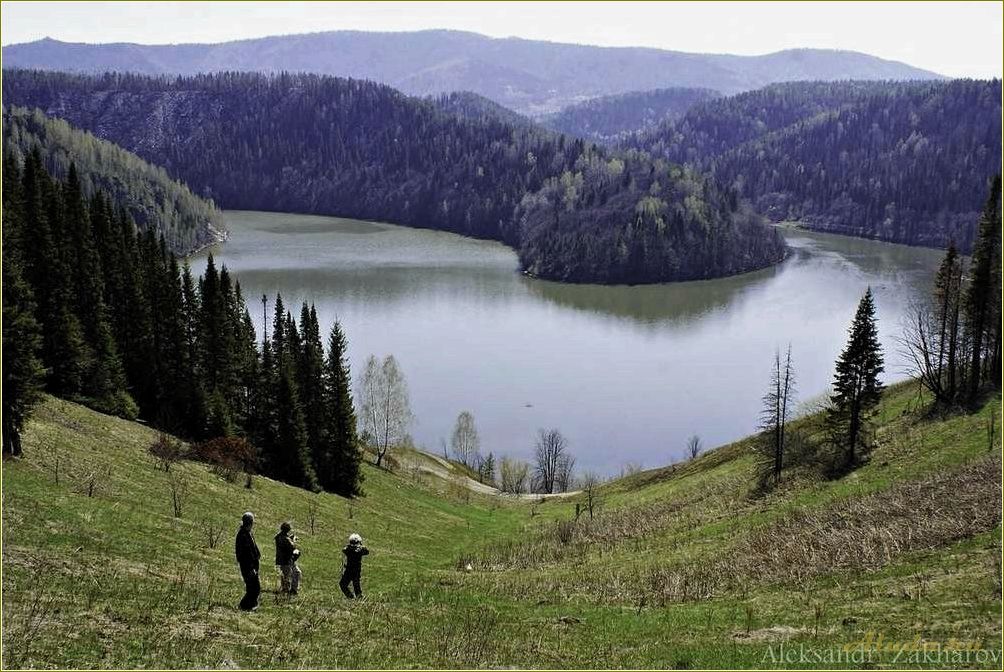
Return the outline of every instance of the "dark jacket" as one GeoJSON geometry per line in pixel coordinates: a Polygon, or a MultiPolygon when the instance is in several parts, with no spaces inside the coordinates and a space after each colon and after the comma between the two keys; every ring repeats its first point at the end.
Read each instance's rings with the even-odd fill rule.
{"type": "Polygon", "coordinates": [[[259,565],[260,551],[249,528],[242,525],[238,532],[236,537],[235,550],[236,558],[242,570],[249,569],[258,569],[259,565]]]}
{"type": "Polygon", "coordinates": [[[275,559],[275,565],[288,565],[294,561],[293,553],[295,546],[291,537],[288,533],[281,531],[275,535],[275,544],[276,548],[275,559]]]}
{"type": "Polygon", "coordinates": [[[362,557],[369,554],[368,550],[365,546],[349,544],[343,548],[343,554],[346,556],[345,573],[349,575],[356,576],[361,573],[361,567],[362,557]]]}

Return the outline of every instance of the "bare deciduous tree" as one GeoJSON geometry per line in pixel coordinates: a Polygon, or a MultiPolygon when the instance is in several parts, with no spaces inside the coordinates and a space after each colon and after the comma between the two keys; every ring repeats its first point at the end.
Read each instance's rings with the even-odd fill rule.
{"type": "Polygon", "coordinates": [[[503,493],[515,495],[519,495],[525,493],[527,489],[527,482],[529,471],[529,465],[525,462],[507,457],[503,457],[500,462],[499,473],[500,471],[500,489],[503,493]]]}
{"type": "Polygon", "coordinates": [[[572,489],[574,481],[574,472],[575,458],[569,454],[565,453],[559,458],[555,478],[555,491],[560,492],[567,492],[572,489]]]}
{"type": "Polygon", "coordinates": [[[105,489],[107,482],[110,478],[112,472],[107,468],[102,469],[96,467],[87,471],[83,476],[79,487],[80,491],[88,497],[94,497],[105,489]]]}
{"type": "Polygon", "coordinates": [[[779,351],[775,352],[768,391],[764,396],[759,428],[762,432],[758,448],[761,458],[757,463],[757,473],[760,487],[770,487],[779,483],[784,465],[786,444],[786,429],[792,414],[795,383],[791,354],[790,343],[783,360],[779,351]]]}
{"type": "Polygon", "coordinates": [[[960,401],[966,387],[966,363],[969,358],[969,340],[964,332],[961,316],[964,300],[963,276],[965,271],[963,263],[954,246],[950,246],[935,278],[933,295],[928,299],[914,302],[909,310],[900,343],[908,358],[908,369],[934,397],[936,405],[950,406],[960,401]]]}
{"type": "Polygon", "coordinates": [[[377,454],[376,465],[379,467],[390,448],[403,442],[407,436],[407,431],[413,418],[410,407],[407,385],[402,371],[393,356],[387,356],[381,364],[375,356],[370,356],[360,377],[358,404],[365,435],[369,438],[377,454]]]}
{"type": "Polygon", "coordinates": [[[699,455],[702,449],[702,443],[700,437],[696,434],[689,437],[687,440],[686,448],[689,459],[696,459],[699,455]]]}
{"type": "Polygon", "coordinates": [[[567,448],[567,441],[558,430],[553,428],[548,430],[539,429],[535,450],[536,461],[534,476],[535,490],[549,494],[555,492],[555,487],[567,448]]]}
{"type": "Polygon", "coordinates": [[[643,464],[634,462],[628,462],[620,469],[620,477],[623,478],[639,473],[644,470],[643,464]]]}
{"type": "Polygon", "coordinates": [[[309,498],[307,508],[307,519],[311,534],[314,535],[320,506],[319,495],[309,498]]]}
{"type": "Polygon", "coordinates": [[[183,476],[173,473],[168,476],[171,503],[174,517],[179,518],[183,517],[183,509],[188,492],[189,484],[183,476]]]}
{"type": "Polygon", "coordinates": [[[480,446],[480,439],[475,425],[473,413],[464,410],[458,415],[451,439],[451,445],[454,459],[472,469],[477,469],[480,446]]]}
{"type": "Polygon", "coordinates": [[[202,518],[199,523],[200,527],[210,549],[215,549],[219,542],[225,529],[224,523],[208,518],[202,518]]]}
{"type": "Polygon", "coordinates": [[[583,502],[585,510],[588,512],[591,521],[594,517],[594,512],[600,507],[600,501],[599,488],[601,481],[599,477],[596,473],[590,471],[585,473],[582,477],[579,487],[583,494],[583,502]]]}
{"type": "Polygon", "coordinates": [[[149,446],[148,451],[155,459],[159,468],[166,472],[170,471],[171,467],[182,459],[184,452],[184,446],[180,441],[162,432],[155,441],[149,446]]]}

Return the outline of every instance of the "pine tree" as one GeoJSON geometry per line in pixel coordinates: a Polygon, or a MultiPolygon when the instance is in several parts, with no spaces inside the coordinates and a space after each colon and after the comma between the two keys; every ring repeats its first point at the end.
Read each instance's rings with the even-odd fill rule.
{"type": "Polygon", "coordinates": [[[828,413],[827,421],[837,453],[834,469],[839,473],[846,472],[864,461],[870,448],[867,436],[869,412],[880,401],[882,385],[877,376],[884,370],[882,356],[876,324],[875,309],[872,293],[869,287],[860,302],[849,331],[849,340],[836,363],[836,369],[831,400],[832,407],[828,413]]]}
{"type": "Polygon", "coordinates": [[[358,443],[355,412],[352,399],[350,371],[347,356],[347,341],[340,324],[336,321],[329,334],[327,358],[325,362],[323,376],[324,390],[323,403],[326,421],[324,446],[318,456],[319,475],[325,488],[343,496],[353,496],[361,494],[360,452],[358,443]]]}
{"type": "Polygon", "coordinates": [[[968,399],[970,403],[975,403],[983,383],[990,382],[995,387],[1000,387],[1001,355],[1000,308],[1001,304],[1001,177],[997,174],[992,182],[989,196],[980,219],[977,237],[972,256],[971,279],[965,298],[966,327],[969,343],[968,399]]]}

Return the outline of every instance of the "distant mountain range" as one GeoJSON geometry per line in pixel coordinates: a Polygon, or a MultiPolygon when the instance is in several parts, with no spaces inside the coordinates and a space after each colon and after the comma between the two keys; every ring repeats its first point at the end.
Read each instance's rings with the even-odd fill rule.
{"type": "Polygon", "coordinates": [[[119,71],[147,74],[190,74],[221,71],[306,72],[368,79],[384,83],[412,95],[434,95],[462,90],[475,92],[522,113],[536,115],[554,112],[568,105],[598,96],[669,87],[700,87],[731,94],[778,82],[801,80],[896,80],[943,79],[936,73],[857,52],[808,49],[787,50],[759,56],[697,54],[647,48],[576,45],[511,38],[498,39],[463,31],[432,30],[413,32],[372,32],[342,31],[271,37],[213,44],[145,45],[126,43],[104,44],[69,43],[48,39],[2,47],[3,67],[89,72],[119,71]]]}

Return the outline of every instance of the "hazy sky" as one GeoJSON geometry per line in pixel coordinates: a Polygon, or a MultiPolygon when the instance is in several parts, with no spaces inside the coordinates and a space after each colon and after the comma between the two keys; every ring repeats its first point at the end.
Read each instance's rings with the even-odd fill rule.
{"type": "Polygon", "coordinates": [[[26,42],[47,36],[66,41],[89,42],[125,41],[147,43],[214,42],[270,35],[345,29],[399,31],[432,28],[463,29],[498,37],[510,36],[612,46],[646,46],[694,52],[758,54],[794,47],[840,48],[854,50],[905,62],[947,75],[981,77],[1000,76],[1002,68],[1002,5],[998,2],[608,2],[551,2],[529,3],[481,2],[218,2],[2,2],[2,43],[26,42]]]}

